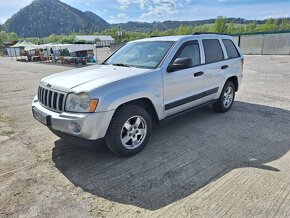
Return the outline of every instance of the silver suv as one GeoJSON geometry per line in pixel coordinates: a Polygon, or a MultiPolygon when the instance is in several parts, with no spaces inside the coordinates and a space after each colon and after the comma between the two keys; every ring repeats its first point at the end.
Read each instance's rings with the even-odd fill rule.
{"type": "Polygon", "coordinates": [[[129,42],[109,57],[103,64],[69,71],[49,76],[41,80],[38,92],[33,101],[32,106],[33,116],[61,138],[70,139],[79,144],[91,144],[103,139],[111,151],[119,155],[128,156],[138,153],[147,143],[150,136],[153,124],[176,114],[208,104],[212,104],[214,110],[218,112],[227,112],[231,107],[235,97],[235,92],[239,89],[242,79],[243,55],[231,36],[209,34],[198,35],[155,37],[129,42]]]}

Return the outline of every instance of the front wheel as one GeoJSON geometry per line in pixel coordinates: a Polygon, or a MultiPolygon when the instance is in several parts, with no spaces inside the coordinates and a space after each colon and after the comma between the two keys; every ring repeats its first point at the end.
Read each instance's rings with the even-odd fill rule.
{"type": "Polygon", "coordinates": [[[230,81],[227,81],[225,85],[217,102],[212,105],[214,110],[217,112],[223,113],[228,111],[231,108],[235,98],[235,88],[234,84],[230,81]]]}
{"type": "Polygon", "coordinates": [[[150,136],[152,129],[152,123],[151,118],[147,111],[143,108],[139,106],[133,105],[125,105],[118,109],[114,115],[108,129],[107,133],[105,137],[105,142],[110,150],[114,153],[118,155],[125,156],[130,156],[136,154],[142,150],[146,145],[150,136]]]}

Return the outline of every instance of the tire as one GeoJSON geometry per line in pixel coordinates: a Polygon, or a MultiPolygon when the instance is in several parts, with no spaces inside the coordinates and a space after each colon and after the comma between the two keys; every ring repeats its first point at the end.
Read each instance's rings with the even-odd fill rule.
{"type": "Polygon", "coordinates": [[[110,124],[105,137],[105,142],[108,148],[114,153],[121,156],[131,156],[136,154],[140,152],[146,145],[148,141],[152,131],[152,121],[150,116],[148,112],[143,108],[139,106],[133,105],[127,105],[119,107],[115,113],[110,124]]]}
{"type": "Polygon", "coordinates": [[[224,87],[218,100],[213,105],[212,103],[213,109],[217,112],[222,113],[226,112],[230,110],[233,104],[235,97],[235,88],[234,84],[231,81],[227,81],[224,87]]]}

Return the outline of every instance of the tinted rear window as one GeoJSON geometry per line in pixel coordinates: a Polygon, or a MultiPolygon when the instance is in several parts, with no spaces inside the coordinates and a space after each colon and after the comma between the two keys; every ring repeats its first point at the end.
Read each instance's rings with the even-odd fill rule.
{"type": "Polygon", "coordinates": [[[212,63],[224,60],[224,57],[222,48],[219,42],[219,40],[215,39],[205,39],[207,40],[202,40],[203,45],[205,53],[205,60],[206,64],[212,63]]]}
{"type": "Polygon", "coordinates": [[[232,41],[227,39],[224,39],[222,40],[226,49],[227,54],[229,59],[240,57],[239,53],[238,52],[236,47],[232,41]]]}

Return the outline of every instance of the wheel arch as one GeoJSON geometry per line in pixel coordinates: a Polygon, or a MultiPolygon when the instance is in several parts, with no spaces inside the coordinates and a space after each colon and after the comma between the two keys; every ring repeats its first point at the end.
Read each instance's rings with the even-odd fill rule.
{"type": "Polygon", "coordinates": [[[235,92],[237,92],[239,88],[239,86],[238,77],[236,76],[232,76],[228,78],[225,83],[226,85],[226,82],[230,81],[231,82],[234,84],[235,88],[235,92]]]}
{"type": "Polygon", "coordinates": [[[118,106],[116,110],[117,110],[126,105],[134,105],[139,106],[145,109],[149,114],[154,124],[159,124],[159,119],[158,114],[155,107],[154,106],[153,102],[148,98],[146,97],[141,97],[143,98],[134,99],[127,102],[123,103],[118,106]]]}

